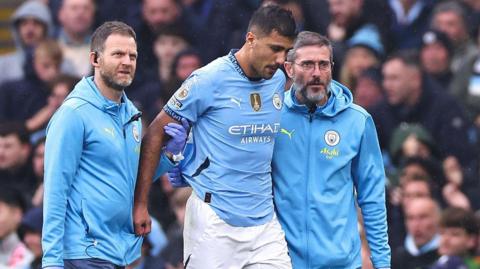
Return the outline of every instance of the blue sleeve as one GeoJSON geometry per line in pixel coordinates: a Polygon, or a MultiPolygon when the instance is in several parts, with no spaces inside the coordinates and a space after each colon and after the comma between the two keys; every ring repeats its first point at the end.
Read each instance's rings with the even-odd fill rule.
{"type": "Polygon", "coordinates": [[[391,252],[388,243],[385,194],[385,175],[383,163],[375,126],[371,117],[367,116],[365,127],[359,148],[359,151],[352,164],[352,172],[357,192],[358,203],[362,212],[367,240],[371,251],[371,259],[375,268],[386,268],[390,267],[391,252]]]}
{"type": "Polygon", "coordinates": [[[213,92],[212,90],[213,86],[210,82],[208,76],[204,75],[194,74],[187,79],[170,99],[164,107],[164,111],[173,118],[180,122],[181,117],[188,119],[191,123],[195,123],[200,115],[202,115],[209,107],[213,96],[213,92]]]}
{"type": "Polygon", "coordinates": [[[76,174],[79,164],[82,152],[84,137],[84,126],[82,120],[75,110],[70,107],[64,105],[55,114],[48,126],[47,131],[47,137],[45,146],[44,183],[44,223],[42,233],[43,260],[42,261],[43,267],[63,266],[64,228],[66,214],[67,200],[73,180],[76,174]]]}
{"type": "Polygon", "coordinates": [[[155,181],[159,179],[162,175],[170,170],[177,165],[169,159],[164,153],[164,151],[162,151],[158,166],[155,172],[153,180],[155,181]]]}

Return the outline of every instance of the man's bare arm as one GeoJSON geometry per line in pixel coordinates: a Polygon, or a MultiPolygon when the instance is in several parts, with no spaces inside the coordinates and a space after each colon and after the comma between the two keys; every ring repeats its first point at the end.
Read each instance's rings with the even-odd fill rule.
{"type": "Polygon", "coordinates": [[[150,125],[147,130],[145,135],[142,140],[139,166],[135,190],[133,216],[135,234],[143,236],[147,235],[150,231],[151,221],[148,212],[148,198],[150,189],[155,171],[159,162],[161,152],[164,139],[164,126],[171,122],[177,122],[162,110],[150,125]]]}

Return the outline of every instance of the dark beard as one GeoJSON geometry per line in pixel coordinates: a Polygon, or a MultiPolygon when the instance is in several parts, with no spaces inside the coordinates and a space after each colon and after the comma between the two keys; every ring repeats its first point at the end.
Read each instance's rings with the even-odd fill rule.
{"type": "Polygon", "coordinates": [[[104,82],[108,87],[120,92],[123,91],[126,86],[121,85],[115,82],[112,78],[105,75],[101,72],[100,71],[100,75],[102,79],[104,82]]]}

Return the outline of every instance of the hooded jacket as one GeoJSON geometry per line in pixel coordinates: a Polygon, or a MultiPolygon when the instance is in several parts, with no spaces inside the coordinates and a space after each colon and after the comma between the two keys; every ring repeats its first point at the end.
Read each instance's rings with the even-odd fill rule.
{"type": "MultiPolygon", "coordinates": [[[[44,222],[42,244],[44,252],[42,267],[63,266],[63,259],[74,259],[97,258],[119,265],[129,264],[139,257],[142,238],[134,235],[132,212],[134,191],[138,167],[142,126],[138,116],[138,111],[123,93],[122,103],[116,103],[105,98],[96,86],[92,76],[81,80],[54,115],[47,128],[47,137],[45,151],[45,177],[44,222]]],[[[171,168],[173,164],[162,154],[161,163],[157,175],[161,174],[171,168]]]]}
{"type": "Polygon", "coordinates": [[[285,232],[293,267],[297,269],[310,268],[349,269],[361,268],[361,242],[359,234],[356,204],[362,209],[365,228],[371,251],[371,257],[375,268],[390,267],[390,250],[388,243],[385,202],[385,177],[383,163],[374,124],[370,115],[362,108],[352,103],[352,95],[348,89],[333,80],[330,86],[331,94],[326,104],[313,111],[296,101],[294,88],[286,92],[282,115],[280,132],[276,137],[272,163],[272,173],[274,188],[274,199],[278,217],[285,232]]]}
{"type": "Polygon", "coordinates": [[[8,80],[13,80],[23,78],[24,74],[24,67],[27,56],[27,53],[33,54],[32,48],[26,48],[21,41],[18,28],[20,20],[27,18],[34,18],[44,24],[47,31],[46,35],[50,36],[53,30],[53,26],[50,12],[47,6],[40,1],[36,0],[31,0],[23,3],[14,13],[11,18],[11,31],[15,42],[16,50],[13,52],[0,57],[0,66],[4,67],[0,73],[0,84],[8,80]]]}

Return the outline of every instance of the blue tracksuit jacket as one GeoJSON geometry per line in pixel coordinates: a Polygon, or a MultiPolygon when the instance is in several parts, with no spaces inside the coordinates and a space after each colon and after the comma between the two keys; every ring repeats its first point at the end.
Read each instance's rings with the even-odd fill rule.
{"type": "Polygon", "coordinates": [[[277,134],[273,156],[272,173],[274,188],[274,199],[278,217],[285,232],[294,269],[312,268],[319,269],[361,268],[361,243],[357,223],[357,202],[363,212],[365,228],[375,268],[390,267],[390,249],[388,245],[385,200],[385,174],[374,123],[370,115],[362,108],[352,103],[352,96],[349,90],[334,80],[331,84],[331,95],[327,103],[311,113],[305,105],[298,104],[294,96],[294,89],[285,93],[280,132],[277,134]]]}
{"type": "MultiPolygon", "coordinates": [[[[129,264],[139,257],[142,238],[134,235],[132,215],[133,198],[139,159],[142,126],[140,121],[131,118],[139,112],[124,94],[120,105],[105,98],[96,87],[92,77],[81,79],[51,120],[47,129],[47,137],[45,153],[45,191],[43,236],[42,240],[43,252],[42,267],[63,266],[63,259],[81,259],[95,257],[120,265],[129,264]]],[[[163,154],[158,172],[160,174],[173,166],[163,154]]]]}

